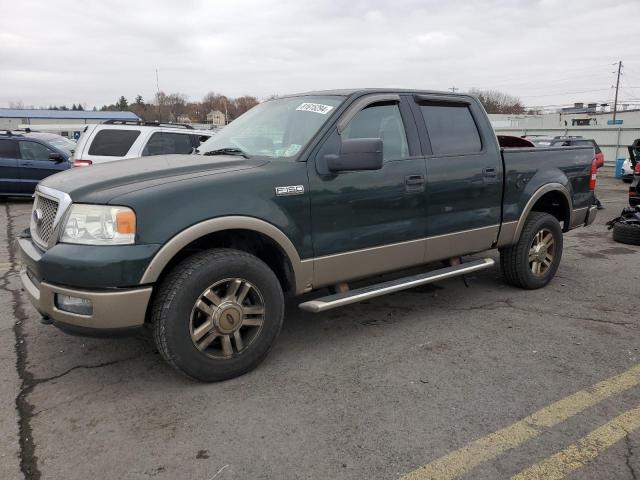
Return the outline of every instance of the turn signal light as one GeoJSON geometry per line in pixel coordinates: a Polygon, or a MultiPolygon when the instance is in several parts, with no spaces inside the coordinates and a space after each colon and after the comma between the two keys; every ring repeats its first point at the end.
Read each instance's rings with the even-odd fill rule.
{"type": "Polygon", "coordinates": [[[126,211],[121,211],[116,214],[116,229],[118,233],[123,234],[135,234],[136,228],[136,220],[135,215],[133,211],[128,210],[126,211]]]}
{"type": "Polygon", "coordinates": [[[92,161],[90,160],[75,160],[73,163],[73,167],[83,167],[92,165],[92,161]]]}

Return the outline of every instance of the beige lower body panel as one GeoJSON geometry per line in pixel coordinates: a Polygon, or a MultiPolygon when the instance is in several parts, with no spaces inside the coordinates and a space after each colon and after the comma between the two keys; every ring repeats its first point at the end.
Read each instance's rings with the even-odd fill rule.
{"type": "Polygon", "coordinates": [[[335,283],[362,278],[381,273],[409,267],[423,263],[425,239],[417,240],[382,246],[353,251],[316,258],[304,262],[313,262],[314,272],[313,287],[317,288],[335,283]]]}
{"type": "Polygon", "coordinates": [[[589,207],[583,207],[585,208],[575,209],[572,212],[570,229],[576,228],[585,224],[587,219],[587,215],[589,211],[589,207]]]}
{"type": "Polygon", "coordinates": [[[486,250],[492,247],[496,240],[500,226],[498,225],[480,228],[393,244],[363,249],[304,260],[303,264],[312,262],[314,275],[313,280],[313,289],[342,282],[364,278],[374,275],[398,270],[431,262],[486,250]]]}
{"type": "Polygon", "coordinates": [[[492,248],[497,238],[500,227],[499,225],[485,227],[426,238],[426,248],[425,252],[424,263],[445,259],[486,250],[492,248]]]}
{"type": "Polygon", "coordinates": [[[73,289],[50,284],[43,282],[38,285],[34,283],[24,269],[21,273],[21,279],[27,295],[34,306],[41,314],[46,315],[59,322],[76,326],[95,329],[116,329],[140,326],[144,324],[147,307],[152,291],[152,287],[103,291],[99,290],[87,290],[73,289]],[[69,312],[58,309],[55,304],[55,293],[91,300],[93,307],[93,315],[82,315],[69,312]]]}

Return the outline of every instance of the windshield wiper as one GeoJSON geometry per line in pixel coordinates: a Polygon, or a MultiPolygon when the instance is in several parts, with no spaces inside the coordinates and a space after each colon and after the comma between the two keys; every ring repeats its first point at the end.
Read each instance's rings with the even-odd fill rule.
{"type": "Polygon", "coordinates": [[[239,148],[231,147],[227,147],[209,151],[202,153],[206,156],[221,155],[229,155],[242,156],[248,159],[250,156],[245,152],[239,148]]]}

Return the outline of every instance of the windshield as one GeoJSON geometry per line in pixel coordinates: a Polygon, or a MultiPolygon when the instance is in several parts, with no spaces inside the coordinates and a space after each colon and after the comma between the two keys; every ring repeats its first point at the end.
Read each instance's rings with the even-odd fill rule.
{"type": "Polygon", "coordinates": [[[73,153],[76,147],[76,143],[63,137],[59,137],[61,138],[48,139],[48,142],[58,148],[66,152],[70,155],[73,153]]]}
{"type": "Polygon", "coordinates": [[[318,131],[345,98],[340,96],[299,96],[272,100],[259,104],[235,120],[198,147],[198,153],[205,155],[229,154],[289,159],[296,156],[318,131]]]}

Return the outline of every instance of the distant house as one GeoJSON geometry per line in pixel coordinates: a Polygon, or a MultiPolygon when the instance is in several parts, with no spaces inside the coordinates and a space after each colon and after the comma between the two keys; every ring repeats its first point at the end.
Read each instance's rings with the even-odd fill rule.
{"type": "Polygon", "coordinates": [[[0,130],[14,130],[28,128],[35,130],[55,133],[69,137],[78,137],[86,124],[102,123],[108,120],[140,121],[139,117],[132,112],[126,111],[79,111],[35,109],[14,109],[0,108],[0,130]]]}
{"type": "Polygon", "coordinates": [[[187,124],[192,123],[192,121],[188,115],[184,114],[177,116],[176,122],[179,123],[187,124]]]}
{"type": "Polygon", "coordinates": [[[226,124],[225,117],[224,113],[220,111],[216,110],[211,110],[207,115],[207,123],[209,123],[216,127],[222,127],[226,124]]]}

